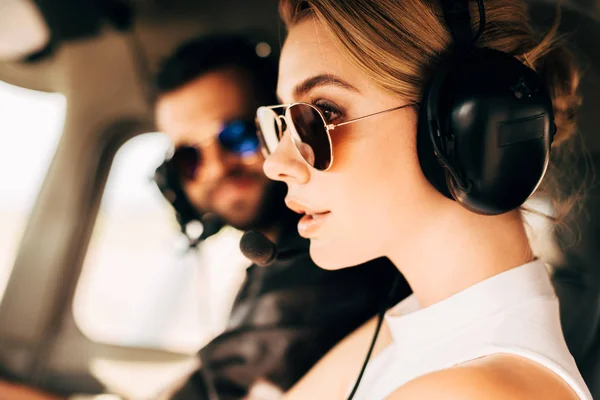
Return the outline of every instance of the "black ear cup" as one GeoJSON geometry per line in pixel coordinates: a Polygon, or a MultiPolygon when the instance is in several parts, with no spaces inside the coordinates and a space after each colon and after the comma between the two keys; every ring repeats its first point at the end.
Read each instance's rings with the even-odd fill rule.
{"type": "Polygon", "coordinates": [[[419,115],[417,150],[423,172],[430,182],[444,195],[455,200],[468,209],[481,214],[494,215],[508,212],[521,206],[539,185],[547,168],[551,144],[555,130],[551,99],[542,80],[536,73],[511,55],[491,49],[483,48],[472,50],[458,61],[451,59],[437,69],[424,89],[419,115]]]}
{"type": "Polygon", "coordinates": [[[209,237],[219,232],[225,224],[222,220],[212,213],[203,213],[191,204],[181,184],[181,180],[170,158],[157,167],[153,179],[161,193],[174,209],[177,221],[180,227],[182,233],[188,237],[190,248],[195,247],[209,237]],[[188,227],[193,222],[198,222],[202,224],[202,231],[199,236],[191,237],[188,231],[188,227]]]}

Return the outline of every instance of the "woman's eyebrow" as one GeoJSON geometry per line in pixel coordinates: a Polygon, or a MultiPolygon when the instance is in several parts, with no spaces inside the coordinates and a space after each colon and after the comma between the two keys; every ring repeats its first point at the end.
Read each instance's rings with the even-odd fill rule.
{"type": "Polygon", "coordinates": [[[360,93],[358,89],[349,83],[338,77],[334,75],[330,74],[320,74],[309,78],[296,85],[293,91],[294,98],[298,99],[316,87],[329,85],[360,93]]]}

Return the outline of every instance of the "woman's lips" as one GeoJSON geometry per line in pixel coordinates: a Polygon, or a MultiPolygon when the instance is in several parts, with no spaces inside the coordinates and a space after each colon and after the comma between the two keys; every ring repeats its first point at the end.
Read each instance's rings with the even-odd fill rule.
{"type": "Polygon", "coordinates": [[[288,207],[293,211],[304,216],[298,221],[298,231],[300,235],[305,238],[309,238],[314,235],[315,232],[322,227],[322,226],[328,218],[331,212],[329,211],[315,211],[319,209],[305,205],[307,204],[290,197],[286,197],[285,202],[288,207]]]}
{"type": "Polygon", "coordinates": [[[328,218],[331,213],[329,211],[325,212],[312,214],[306,214],[299,220],[298,225],[298,231],[301,236],[308,239],[316,233],[322,226],[328,218]]]}

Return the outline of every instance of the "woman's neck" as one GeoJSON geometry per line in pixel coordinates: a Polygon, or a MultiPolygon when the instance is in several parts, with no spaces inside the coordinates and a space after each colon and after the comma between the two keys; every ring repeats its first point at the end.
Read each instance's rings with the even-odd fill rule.
{"type": "Polygon", "coordinates": [[[520,214],[516,211],[498,216],[483,216],[472,213],[454,203],[440,219],[440,213],[426,224],[408,241],[404,238],[396,237],[395,244],[390,246],[391,250],[388,256],[405,276],[421,306],[425,307],[445,299],[479,282],[510,269],[529,262],[534,258],[520,214]]]}

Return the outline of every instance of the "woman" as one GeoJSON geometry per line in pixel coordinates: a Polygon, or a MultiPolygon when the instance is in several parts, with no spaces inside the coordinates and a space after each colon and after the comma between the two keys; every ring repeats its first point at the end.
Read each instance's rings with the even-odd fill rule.
{"type": "MultiPolygon", "coordinates": [[[[454,201],[424,173],[417,137],[423,90],[434,70],[454,42],[438,0],[308,0],[283,0],[279,7],[289,32],[281,54],[278,96],[287,105],[260,108],[257,114],[268,156],[263,168],[269,177],[288,184],[287,206],[304,216],[297,226],[301,235],[310,239],[310,255],[321,268],[335,269],[358,264],[380,256],[388,256],[408,280],[415,294],[390,310],[355,399],[592,399],[563,340],[559,319],[558,304],[543,263],[534,258],[519,209],[478,208],[477,202],[454,201]],[[320,111],[325,122],[319,126],[319,115],[306,105],[288,107],[295,102],[308,103],[320,111]]],[[[576,95],[577,71],[550,35],[539,40],[528,26],[526,7],[520,0],[488,0],[478,19],[478,3],[470,2],[473,32],[485,15],[487,28],[475,38],[477,47],[491,47],[514,55],[541,73],[551,96],[556,126],[552,148],[557,148],[574,132],[573,115],[579,100],[576,95]]],[[[349,395],[374,330],[371,323],[344,340],[289,392],[288,399],[342,399],[349,395]]],[[[454,198],[469,192],[468,181],[460,182],[460,171],[447,170],[454,178],[454,198]]],[[[513,96],[532,96],[525,84],[513,96]]],[[[543,184],[540,188],[550,193],[553,189],[543,184]]],[[[545,124],[545,135],[554,128],[545,124]]]]}

